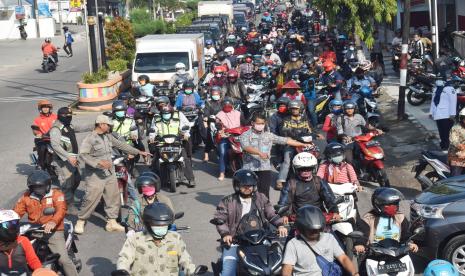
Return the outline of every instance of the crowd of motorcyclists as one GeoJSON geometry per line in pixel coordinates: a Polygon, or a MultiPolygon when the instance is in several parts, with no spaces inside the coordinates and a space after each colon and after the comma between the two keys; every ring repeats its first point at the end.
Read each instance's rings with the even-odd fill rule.
{"type": "MultiPolygon", "coordinates": [[[[180,182],[192,189],[196,184],[192,163],[193,152],[203,143],[203,162],[211,162],[213,150],[218,158],[218,180],[222,181],[231,174],[234,192],[220,200],[212,221],[221,237],[222,257],[212,266],[217,275],[379,275],[381,270],[369,271],[375,245],[390,239],[406,247],[406,253],[418,251],[409,222],[399,209],[402,193],[391,187],[382,163],[384,154],[375,137],[384,134],[376,101],[385,71],[383,55],[384,47],[375,33],[375,43],[368,61],[357,49],[352,36],[320,24],[320,12],[310,8],[273,11],[279,1],[264,1],[262,5],[267,8],[258,24],[249,23],[249,27],[230,31],[223,46],[215,47],[212,41],[206,40],[204,52],[208,68],[206,76],[196,84],[182,63],[177,63],[169,84],[170,94],[162,96],[146,74],[139,76],[137,85],[128,93],[121,93],[112,105],[112,110],[98,116],[92,126],[73,126],[71,109],[62,107],[55,114],[51,102],[43,100],[38,103],[39,115],[32,124],[37,154],[37,170],[27,179],[27,190],[12,209],[0,211],[0,272],[38,270],[47,259],[38,259],[36,249],[20,234],[19,219],[27,213],[30,224],[41,224],[51,252],[59,254],[58,269],[65,275],[77,275],[76,260],[68,253],[63,233],[66,214],[78,216],[73,233],[84,234],[87,221],[103,197],[107,222],[105,231],[126,232],[127,238],[119,254],[117,269],[112,275],[196,275],[206,271],[204,266],[195,267],[180,233],[176,233],[175,220],[181,216],[175,212],[171,199],[159,192],[164,188],[175,189],[180,182]],[[361,179],[380,183],[371,198],[372,209],[365,214],[359,214],[356,192],[363,190],[361,179]],[[279,266],[273,268],[254,259],[253,245],[264,246],[279,255],[279,266]],[[121,176],[115,171],[114,156],[123,156],[127,167],[126,184],[119,187],[121,176]],[[85,184],[85,194],[79,211],[74,200],[81,178],[85,184]],[[281,191],[279,200],[274,207],[269,200],[270,188],[281,191]],[[345,234],[333,226],[343,222],[349,224],[350,233],[345,234]],[[136,164],[142,160],[151,170],[137,173],[136,164]],[[79,146],[75,133],[91,131],[79,146]],[[274,239],[284,238],[282,251],[275,251],[274,239]],[[326,141],[327,145],[321,153],[314,140],[326,141]],[[350,186],[350,192],[340,194],[337,189],[350,186]],[[354,254],[358,257],[359,268],[351,261],[354,254]],[[345,214],[348,203],[355,214],[345,214]],[[86,172],[80,175],[80,161],[86,172]],[[273,170],[279,171],[275,182],[273,170]],[[60,188],[51,188],[54,181],[60,188]]],[[[410,54],[413,59],[421,59],[425,66],[437,69],[430,56],[430,41],[420,33],[415,33],[410,54]]],[[[455,267],[444,261],[435,261],[429,265],[424,275],[458,275],[455,267]]],[[[453,145],[463,146],[456,133],[463,130],[456,127],[453,134],[453,145]]],[[[395,48],[401,44],[399,31],[391,44],[395,48]]],[[[46,41],[44,51],[57,51],[46,41]]]]}

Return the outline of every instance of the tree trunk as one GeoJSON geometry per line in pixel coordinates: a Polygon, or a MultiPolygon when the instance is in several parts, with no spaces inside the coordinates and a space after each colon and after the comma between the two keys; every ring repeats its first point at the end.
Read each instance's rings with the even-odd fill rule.
{"type": "Polygon", "coordinates": [[[363,48],[360,37],[356,34],[354,34],[355,43],[357,51],[357,58],[359,62],[365,61],[366,59],[365,55],[364,54],[363,48]]]}

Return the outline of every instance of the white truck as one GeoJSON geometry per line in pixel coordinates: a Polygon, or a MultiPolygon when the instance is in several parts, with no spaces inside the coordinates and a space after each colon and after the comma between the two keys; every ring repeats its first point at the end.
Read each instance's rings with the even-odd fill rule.
{"type": "Polygon", "coordinates": [[[186,64],[186,70],[197,84],[199,79],[202,78],[205,73],[204,44],[204,38],[202,33],[195,34],[176,34],[154,35],[148,35],[136,40],[136,52],[132,72],[132,81],[135,85],[140,75],[147,75],[152,83],[161,90],[168,89],[168,84],[171,78],[175,73],[175,64],[180,62],[186,64]]]}
{"type": "Polygon", "coordinates": [[[233,20],[233,5],[232,1],[199,1],[198,4],[198,17],[200,18],[201,16],[208,15],[226,15],[230,18],[228,23],[230,28],[233,20]]]}

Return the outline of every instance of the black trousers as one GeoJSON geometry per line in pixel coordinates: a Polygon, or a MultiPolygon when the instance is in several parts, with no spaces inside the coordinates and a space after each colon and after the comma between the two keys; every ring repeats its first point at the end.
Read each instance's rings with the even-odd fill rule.
{"type": "Polygon", "coordinates": [[[454,121],[449,118],[444,119],[436,120],[436,122],[440,138],[440,146],[442,150],[447,150],[449,146],[449,136],[451,128],[453,127],[454,121]]]}
{"type": "Polygon", "coordinates": [[[272,180],[272,171],[270,170],[267,170],[263,171],[255,171],[255,172],[258,177],[258,192],[263,193],[268,199],[269,197],[269,192],[272,180]]]}
{"type": "Polygon", "coordinates": [[[67,55],[71,55],[71,56],[73,55],[72,44],[70,43],[65,43],[63,47],[63,49],[66,53],[67,55]]]}

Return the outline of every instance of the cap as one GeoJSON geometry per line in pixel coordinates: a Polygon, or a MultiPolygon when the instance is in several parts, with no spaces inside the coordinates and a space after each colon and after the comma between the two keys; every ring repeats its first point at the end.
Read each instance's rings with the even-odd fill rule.
{"type": "Polygon", "coordinates": [[[300,86],[293,80],[291,80],[289,81],[281,87],[284,89],[300,89],[300,86]]]}
{"type": "Polygon", "coordinates": [[[102,123],[110,125],[113,125],[113,123],[111,119],[107,116],[103,114],[101,114],[97,116],[95,123],[97,124],[102,123]]]}
{"type": "Polygon", "coordinates": [[[62,107],[57,111],[57,115],[71,115],[72,113],[71,109],[67,107],[62,107]]]}

